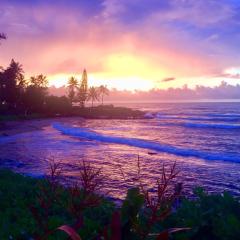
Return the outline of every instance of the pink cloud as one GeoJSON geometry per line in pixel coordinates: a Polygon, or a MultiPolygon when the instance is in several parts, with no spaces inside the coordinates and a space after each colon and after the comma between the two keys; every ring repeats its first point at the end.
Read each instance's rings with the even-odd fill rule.
{"type": "MultiPolygon", "coordinates": [[[[124,24],[113,16],[124,11],[126,7],[122,1],[117,3],[113,0],[104,2],[105,9],[99,14],[87,17],[80,9],[66,9],[62,7],[43,5],[36,7],[19,7],[9,6],[0,10],[4,13],[0,23],[0,27],[8,33],[9,39],[1,47],[0,64],[6,67],[12,58],[14,58],[22,63],[26,72],[28,75],[41,73],[49,75],[61,73],[80,73],[85,66],[89,72],[96,73],[103,73],[109,71],[106,67],[106,59],[113,54],[117,55],[126,54],[130,55],[137,59],[145,61],[151,65],[150,71],[155,70],[160,73],[162,68],[167,77],[173,74],[177,78],[186,78],[196,76],[208,76],[225,68],[225,60],[220,59],[218,55],[210,55],[209,52],[219,52],[218,47],[222,49],[221,46],[213,46],[210,40],[201,41],[195,36],[178,28],[163,23],[163,21],[180,19],[186,21],[192,21],[197,25],[203,26],[207,23],[200,16],[204,6],[191,1],[192,9],[181,9],[177,7],[164,13],[156,12],[150,14],[148,18],[141,19],[134,27],[124,24]],[[193,19],[190,15],[197,14],[193,19]]],[[[224,19],[229,17],[232,13],[225,5],[221,6],[216,3],[217,8],[221,16],[213,16],[208,20],[213,24],[224,19]]],[[[162,76],[155,75],[157,80],[162,76]]],[[[140,72],[136,69],[136,75],[140,72]]]]}

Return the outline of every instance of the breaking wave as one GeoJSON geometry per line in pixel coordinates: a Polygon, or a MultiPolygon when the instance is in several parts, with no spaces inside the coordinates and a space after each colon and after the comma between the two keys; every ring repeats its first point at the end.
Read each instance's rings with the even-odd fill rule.
{"type": "Polygon", "coordinates": [[[240,131],[240,125],[232,124],[219,124],[201,123],[183,122],[180,122],[176,123],[162,123],[158,125],[163,126],[178,126],[190,128],[203,128],[216,129],[235,130],[239,129],[240,131]]]}
{"type": "Polygon", "coordinates": [[[183,148],[175,147],[171,145],[166,145],[159,143],[141,139],[121,137],[105,135],[82,128],[71,127],[57,123],[53,124],[53,126],[55,129],[66,135],[92,140],[108,143],[120,144],[125,145],[141,148],[157,151],[184,157],[194,157],[207,160],[220,160],[225,161],[240,162],[240,156],[236,155],[232,155],[221,153],[209,153],[192,149],[187,149],[183,148]]]}
{"type": "Polygon", "coordinates": [[[230,115],[222,116],[224,115],[219,116],[211,115],[207,116],[203,115],[195,116],[183,116],[169,115],[165,115],[157,113],[155,117],[158,119],[167,120],[183,120],[200,121],[211,121],[228,122],[236,122],[240,121],[240,117],[238,116],[230,115]]]}

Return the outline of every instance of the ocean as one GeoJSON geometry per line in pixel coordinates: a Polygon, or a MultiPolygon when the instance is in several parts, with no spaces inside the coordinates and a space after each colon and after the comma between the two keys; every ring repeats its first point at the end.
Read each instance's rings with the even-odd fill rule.
{"type": "Polygon", "coordinates": [[[214,103],[200,103],[119,103],[119,105],[147,111],[146,118],[137,120],[90,120],[79,118],[65,118],[46,120],[46,126],[41,130],[22,133],[11,136],[0,136],[0,166],[10,168],[18,172],[33,176],[40,177],[48,172],[50,161],[61,162],[65,182],[76,181],[79,177],[79,164],[83,159],[94,167],[101,168],[104,176],[104,184],[102,191],[107,193],[111,197],[115,199],[122,199],[125,195],[128,188],[136,185],[136,177],[138,170],[138,156],[140,160],[141,174],[144,182],[148,188],[153,189],[164,165],[167,170],[176,162],[176,166],[179,173],[175,181],[181,182],[185,193],[191,195],[193,189],[197,186],[202,186],[209,192],[221,192],[228,191],[236,195],[240,195],[240,103],[236,102],[214,103]]]}

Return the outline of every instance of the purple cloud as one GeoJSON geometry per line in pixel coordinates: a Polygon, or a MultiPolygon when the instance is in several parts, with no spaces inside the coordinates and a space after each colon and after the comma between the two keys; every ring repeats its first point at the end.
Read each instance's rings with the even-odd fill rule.
{"type": "MultiPolygon", "coordinates": [[[[13,57],[26,67],[26,72],[42,71],[48,74],[65,73],[81,69],[83,64],[90,70],[98,72],[104,71],[105,61],[109,56],[121,53],[129,55],[140,62],[154,67],[148,71],[157,73],[154,81],[158,82],[159,76],[163,77],[162,82],[181,81],[181,79],[190,79],[194,77],[210,76],[214,78],[214,73],[219,73],[231,66],[239,65],[240,38],[239,31],[240,17],[239,12],[240,2],[236,0],[203,0],[199,1],[193,0],[105,0],[61,0],[57,1],[37,0],[2,0],[0,7],[0,31],[6,33],[9,39],[1,50],[0,62],[6,66],[13,57]],[[173,73],[175,77],[168,77],[173,73]]],[[[238,74],[232,75],[227,74],[221,77],[240,79],[238,74]]],[[[150,77],[146,72],[146,75],[136,77],[145,78],[150,77]]],[[[206,79],[206,85],[210,84],[210,80],[206,79]]],[[[136,75],[140,73],[136,69],[136,75]]]]}

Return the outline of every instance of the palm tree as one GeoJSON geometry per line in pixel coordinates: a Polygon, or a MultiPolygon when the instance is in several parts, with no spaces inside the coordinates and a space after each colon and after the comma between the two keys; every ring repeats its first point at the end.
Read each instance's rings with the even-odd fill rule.
{"type": "Polygon", "coordinates": [[[93,103],[95,100],[99,101],[98,97],[99,93],[98,94],[97,88],[93,87],[90,87],[88,93],[88,98],[87,99],[92,101],[92,106],[93,108],[93,103]]]}
{"type": "Polygon", "coordinates": [[[40,88],[46,88],[48,84],[48,82],[47,77],[42,74],[39,75],[30,77],[30,84],[33,86],[40,88]]]}
{"type": "Polygon", "coordinates": [[[68,97],[71,103],[72,104],[74,100],[75,96],[75,91],[77,88],[78,84],[78,80],[74,77],[70,77],[68,81],[68,97]]]}
{"type": "Polygon", "coordinates": [[[99,95],[101,96],[102,104],[103,106],[103,100],[105,94],[106,96],[109,95],[109,91],[106,85],[101,85],[99,88],[99,95]]]}

